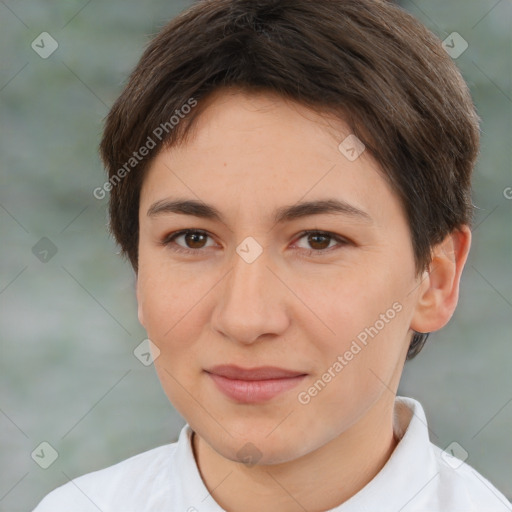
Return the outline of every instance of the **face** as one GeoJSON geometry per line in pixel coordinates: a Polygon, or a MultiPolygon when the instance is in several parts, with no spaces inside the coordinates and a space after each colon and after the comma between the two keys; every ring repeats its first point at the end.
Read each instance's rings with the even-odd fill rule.
{"type": "Polygon", "coordinates": [[[211,97],[195,128],[194,135],[185,145],[161,151],[147,172],[141,192],[140,207],[139,265],[137,288],[140,320],[160,352],[154,364],[169,400],[202,439],[226,459],[239,460],[247,441],[258,447],[260,463],[288,462],[322,447],[357,424],[382,402],[392,403],[409,342],[419,290],[410,232],[401,204],[381,174],[379,166],[365,150],[356,160],[349,146],[344,152],[337,147],[351,133],[343,123],[269,94],[250,94],[224,90],[211,97]]]}

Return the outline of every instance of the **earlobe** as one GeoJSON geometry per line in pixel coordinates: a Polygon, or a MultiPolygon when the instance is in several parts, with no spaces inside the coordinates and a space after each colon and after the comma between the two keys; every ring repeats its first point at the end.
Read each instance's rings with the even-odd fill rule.
{"type": "Polygon", "coordinates": [[[420,292],[411,324],[411,329],[421,333],[432,332],[438,330],[448,323],[457,305],[459,292],[460,278],[469,252],[471,241],[471,232],[468,226],[462,226],[445,237],[443,241],[432,249],[432,260],[427,271],[423,274],[421,283],[419,287],[420,292]]]}

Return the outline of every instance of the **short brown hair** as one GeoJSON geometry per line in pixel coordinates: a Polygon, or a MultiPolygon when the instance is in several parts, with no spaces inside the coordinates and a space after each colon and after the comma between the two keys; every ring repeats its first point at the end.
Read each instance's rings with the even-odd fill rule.
{"type": "MultiPolygon", "coordinates": [[[[149,44],[107,117],[100,152],[110,177],[110,230],[137,273],[138,267],[138,220],[139,198],[144,172],[159,149],[183,143],[200,113],[206,97],[219,87],[236,86],[249,92],[270,91],[319,111],[334,114],[347,123],[378,163],[403,205],[410,228],[417,271],[422,272],[431,261],[431,249],[451,231],[472,221],[471,174],[479,148],[479,120],[467,86],[457,68],[443,48],[439,39],[408,13],[390,2],[379,0],[202,0],[167,24],[149,44]],[[182,108],[193,100],[199,105],[184,117],[182,108]],[[146,146],[146,157],[133,160],[135,151],[146,146]],[[169,122],[179,114],[178,124],[169,122]],[[126,166],[130,160],[133,164],[133,171],[126,166]]],[[[421,348],[427,336],[414,335],[408,356],[413,357],[421,348]]]]}

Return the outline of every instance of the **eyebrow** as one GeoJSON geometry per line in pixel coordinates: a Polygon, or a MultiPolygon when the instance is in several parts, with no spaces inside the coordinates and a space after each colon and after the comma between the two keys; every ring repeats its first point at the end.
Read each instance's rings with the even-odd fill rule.
{"type": "MultiPolygon", "coordinates": [[[[374,221],[368,213],[344,201],[336,199],[323,199],[314,201],[300,202],[293,205],[280,207],[275,210],[273,216],[273,221],[278,224],[314,215],[329,214],[343,215],[361,220],[370,223],[374,221]]],[[[184,200],[163,199],[152,204],[147,212],[147,217],[155,217],[168,214],[179,214],[193,216],[206,219],[215,220],[224,223],[226,222],[219,210],[213,206],[200,201],[188,199],[184,200]]]]}

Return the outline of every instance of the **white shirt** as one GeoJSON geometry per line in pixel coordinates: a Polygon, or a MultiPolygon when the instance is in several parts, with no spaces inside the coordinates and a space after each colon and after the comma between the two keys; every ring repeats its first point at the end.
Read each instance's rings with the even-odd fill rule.
{"type": "MultiPolygon", "coordinates": [[[[400,441],[382,470],[361,490],[347,501],[328,512],[455,512],[512,512],[512,506],[494,486],[471,467],[443,451],[430,442],[425,414],[420,403],[410,398],[397,397],[395,401],[395,433],[400,441]]],[[[46,496],[33,512],[132,512],[223,512],[222,508],[214,501],[203,482],[194,458],[191,442],[192,429],[185,424],[176,443],[161,446],[132,457],[110,467],[81,476],[58,488],[46,496]]],[[[454,453],[461,449],[454,445],[454,453]]]]}

